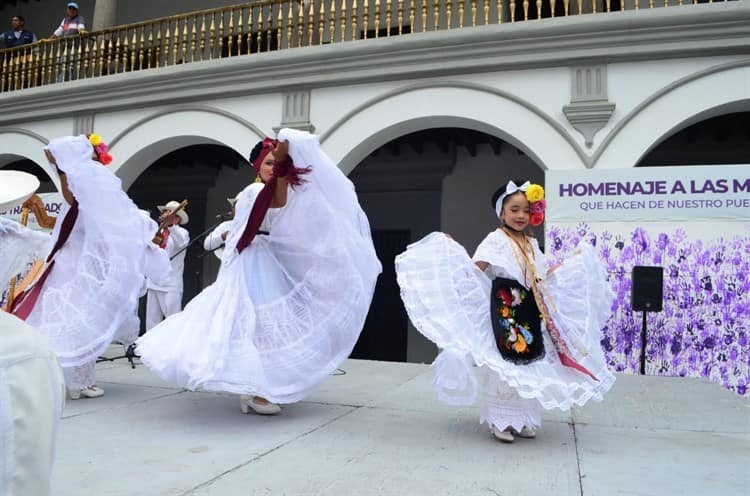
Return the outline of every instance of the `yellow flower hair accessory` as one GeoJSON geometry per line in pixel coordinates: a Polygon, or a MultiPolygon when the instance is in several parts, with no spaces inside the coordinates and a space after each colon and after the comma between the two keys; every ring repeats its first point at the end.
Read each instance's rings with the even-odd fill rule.
{"type": "Polygon", "coordinates": [[[525,190],[525,195],[528,201],[531,203],[537,202],[543,199],[545,195],[543,187],[537,184],[532,184],[525,190]]]}
{"type": "Polygon", "coordinates": [[[87,135],[88,139],[94,150],[96,156],[95,159],[105,166],[110,164],[112,162],[113,158],[109,153],[108,145],[103,141],[100,135],[92,133],[92,134],[87,135]]]}

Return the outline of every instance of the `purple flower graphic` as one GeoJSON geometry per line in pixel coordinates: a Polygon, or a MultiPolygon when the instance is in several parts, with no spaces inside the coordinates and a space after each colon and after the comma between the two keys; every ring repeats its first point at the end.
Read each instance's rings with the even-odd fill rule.
{"type": "Polygon", "coordinates": [[[550,263],[559,263],[574,252],[579,241],[594,244],[608,275],[609,282],[617,297],[612,309],[612,315],[602,332],[601,344],[611,369],[621,372],[638,373],[640,350],[641,312],[634,312],[630,306],[631,274],[634,265],[649,264],[664,267],[664,300],[662,313],[647,313],[647,373],[655,375],[705,377],[743,396],[750,396],[750,333],[747,326],[750,316],[750,238],[736,236],[732,239],[690,240],[683,228],[670,233],[660,232],[651,233],[640,227],[633,230],[628,238],[606,231],[596,231],[584,222],[574,227],[551,226],[549,231],[550,263]]]}

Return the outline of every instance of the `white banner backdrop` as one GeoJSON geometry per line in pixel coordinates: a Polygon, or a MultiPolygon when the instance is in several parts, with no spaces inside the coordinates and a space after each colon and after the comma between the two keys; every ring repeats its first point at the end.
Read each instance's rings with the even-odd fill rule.
{"type": "Polygon", "coordinates": [[[550,212],[556,222],[567,221],[640,221],[661,220],[682,221],[728,219],[736,219],[750,209],[750,179],[748,175],[748,166],[693,166],[689,167],[658,167],[581,171],[548,171],[546,178],[547,196],[555,203],[550,212]]]}
{"type": "MultiPolygon", "coordinates": [[[[42,193],[38,195],[44,203],[46,212],[49,215],[55,217],[59,214],[63,202],[63,198],[61,194],[57,192],[53,193],[42,193]]],[[[22,206],[18,206],[10,210],[4,212],[0,212],[0,216],[13,221],[20,222],[22,210],[22,206]]],[[[27,227],[34,230],[39,230],[51,232],[51,229],[47,229],[41,228],[33,214],[29,215],[27,227]]]]}
{"type": "Polygon", "coordinates": [[[647,317],[647,374],[706,377],[744,396],[749,396],[750,372],[750,165],[733,166],[663,167],[578,171],[548,171],[546,175],[547,210],[545,231],[547,252],[557,261],[564,260],[581,241],[596,246],[617,298],[613,310],[613,315],[603,333],[602,344],[613,371],[638,373],[642,314],[631,309],[632,267],[638,265],[659,266],[664,268],[664,303],[662,312],[650,312],[647,317]]]}

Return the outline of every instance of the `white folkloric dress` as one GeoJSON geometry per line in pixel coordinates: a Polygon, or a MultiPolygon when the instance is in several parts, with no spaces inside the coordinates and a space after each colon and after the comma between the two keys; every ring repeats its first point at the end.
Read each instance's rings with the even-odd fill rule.
{"type": "MultiPolygon", "coordinates": [[[[43,284],[40,295],[26,321],[47,337],[65,372],[66,384],[69,389],[79,389],[94,384],[94,362],[112,341],[134,342],[138,325],[136,311],[140,291],[145,275],[161,280],[169,274],[169,261],[151,241],[157,227],[156,223],[142,216],[136,206],[122,189],[120,179],[100,163],[91,159],[93,149],[85,136],[53,139],[47,147],[55,157],[58,169],[66,174],[69,187],[78,204],[78,214],[68,239],[54,255],[54,265],[43,284]]],[[[64,203],[52,234],[52,245],[58,240],[65,217],[72,206],[64,203]]]]}
{"type": "Polygon", "coordinates": [[[301,399],[333,372],[350,353],[362,329],[381,268],[373,247],[368,221],[360,207],[352,184],[321,150],[316,137],[307,133],[283,129],[277,138],[290,141],[289,153],[296,167],[312,166],[312,172],[301,177],[308,181],[295,190],[289,189],[287,203],[283,208],[269,209],[260,230],[269,234],[260,234],[239,254],[236,248],[262,184],[252,184],[240,193],[216,282],[205,289],[188,304],[182,312],[171,316],[139,339],[137,351],[143,362],[163,379],[187,388],[257,395],[277,403],[292,403],[301,399]]]}
{"type": "MultiPolygon", "coordinates": [[[[609,372],[600,344],[601,328],[609,317],[613,297],[601,265],[591,247],[582,246],[580,252],[536,284],[563,343],[554,342],[546,325],[542,324],[545,353],[542,358],[524,365],[518,365],[501,357],[493,332],[490,312],[492,280],[497,277],[513,279],[529,289],[532,278],[525,274],[520,249],[501,229],[490,233],[479,246],[472,261],[463,247],[442,233],[433,233],[410,246],[396,258],[396,269],[403,301],[415,327],[442,350],[434,363],[436,390],[441,401],[458,405],[473,404],[477,391],[472,362],[483,368],[485,379],[484,402],[481,419],[501,429],[509,426],[520,430],[523,426],[538,427],[540,423],[538,408],[567,410],[576,405],[581,406],[591,399],[599,401],[614,382],[614,376],[609,372]],[[563,364],[557,351],[561,348],[598,380],[563,364]],[[484,273],[474,263],[481,260],[490,264],[484,273]]],[[[532,239],[530,259],[538,277],[547,273],[543,255],[532,239]]]]}

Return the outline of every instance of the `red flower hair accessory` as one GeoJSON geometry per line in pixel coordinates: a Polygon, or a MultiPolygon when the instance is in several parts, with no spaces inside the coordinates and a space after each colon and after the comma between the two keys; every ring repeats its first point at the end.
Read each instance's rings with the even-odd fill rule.
{"type": "Polygon", "coordinates": [[[109,153],[108,146],[102,139],[100,135],[94,133],[87,135],[90,143],[94,149],[98,161],[104,165],[108,165],[112,162],[113,158],[109,153]]]}
{"type": "Polygon", "coordinates": [[[532,213],[529,221],[530,225],[534,226],[534,227],[538,226],[542,224],[545,216],[543,212],[540,212],[536,213],[532,213]]]}
{"type": "Polygon", "coordinates": [[[537,184],[531,184],[525,191],[525,196],[529,202],[531,215],[529,222],[532,226],[539,226],[544,222],[546,206],[545,193],[543,187],[537,184]]]}

